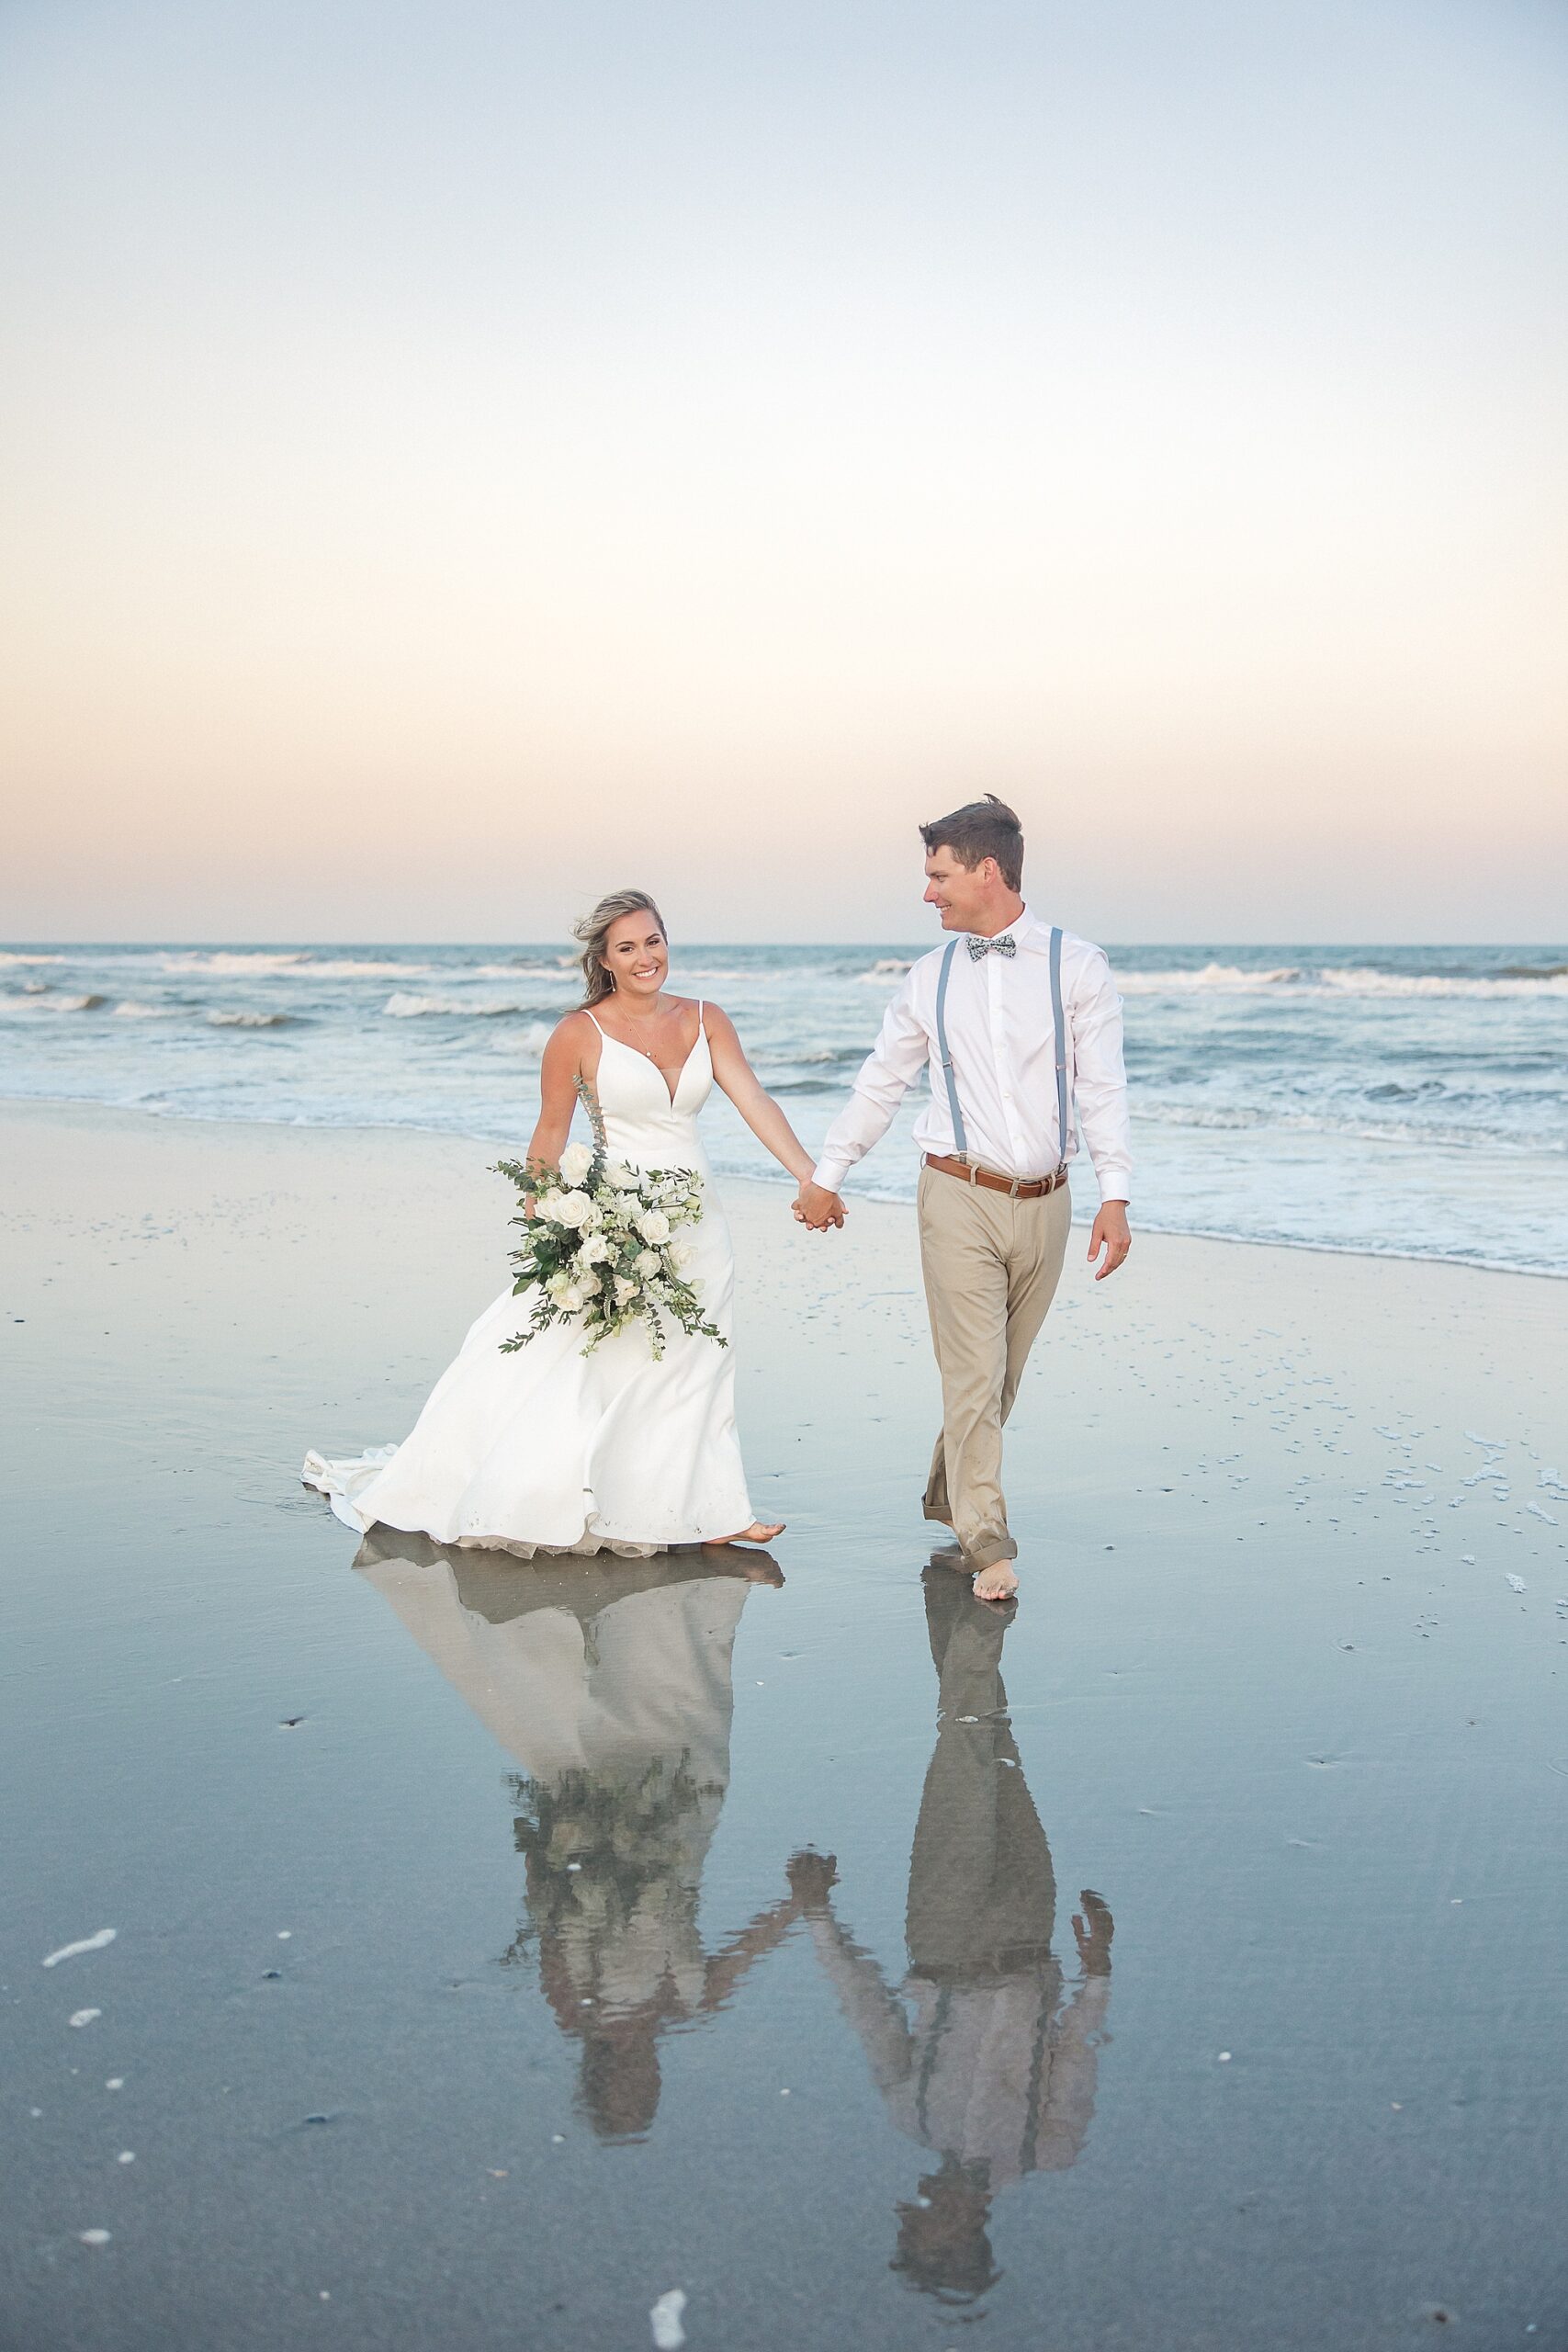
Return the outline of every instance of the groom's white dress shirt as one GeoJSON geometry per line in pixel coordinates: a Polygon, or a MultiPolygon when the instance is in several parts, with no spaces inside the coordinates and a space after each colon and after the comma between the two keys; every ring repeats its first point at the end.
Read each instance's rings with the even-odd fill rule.
{"type": "MultiPolygon", "coordinates": [[[[1063,934],[1061,977],[1067,1039],[1070,1131],[1064,1147],[1058,1129],[1048,927],[1026,907],[1009,930],[1016,953],[971,957],[964,933],[958,934],[943,1012],[970,1159],[998,1173],[1025,1180],[1042,1177],[1076,1154],[1075,1108],[1104,1200],[1130,1200],[1132,1157],[1122,1052],[1122,1007],[1103,951],[1069,932],[1063,934]]],[[[957,1149],[937,1042],[935,997],[946,942],[913,965],[886,1012],[877,1043],[860,1070],[850,1102],[830,1126],[814,1173],[817,1183],[837,1193],[850,1170],[885,1135],[907,1090],[929,1065],[933,1083],[913,1137],[920,1152],[952,1157],[957,1149]]]]}

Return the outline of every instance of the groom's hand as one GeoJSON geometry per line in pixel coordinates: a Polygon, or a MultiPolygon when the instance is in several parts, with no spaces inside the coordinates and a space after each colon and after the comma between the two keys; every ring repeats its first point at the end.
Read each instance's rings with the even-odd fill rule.
{"type": "Polygon", "coordinates": [[[836,1193],[810,1182],[802,1184],[793,1207],[794,1217],[813,1231],[821,1231],[830,1227],[842,1227],[846,1212],[842,1199],[836,1193]]]}
{"type": "Polygon", "coordinates": [[[1101,1280],[1117,1270],[1130,1253],[1131,1242],[1125,1203],[1108,1200],[1102,1204],[1095,1219],[1087,1255],[1091,1262],[1104,1250],[1104,1262],[1097,1268],[1095,1280],[1101,1280]]]}

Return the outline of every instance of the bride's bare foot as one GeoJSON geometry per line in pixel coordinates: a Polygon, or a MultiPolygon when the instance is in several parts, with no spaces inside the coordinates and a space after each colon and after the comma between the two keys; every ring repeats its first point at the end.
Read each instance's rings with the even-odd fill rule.
{"type": "Polygon", "coordinates": [[[742,1531],[721,1539],[710,1539],[705,1548],[729,1544],[766,1544],[784,1531],[785,1522],[767,1523],[754,1521],[749,1527],[742,1531]]]}
{"type": "Polygon", "coordinates": [[[1003,1602],[1015,1599],[1019,1589],[1019,1579],[1010,1562],[1005,1557],[976,1572],[973,1585],[974,1597],[983,1601],[1003,1602]]]}

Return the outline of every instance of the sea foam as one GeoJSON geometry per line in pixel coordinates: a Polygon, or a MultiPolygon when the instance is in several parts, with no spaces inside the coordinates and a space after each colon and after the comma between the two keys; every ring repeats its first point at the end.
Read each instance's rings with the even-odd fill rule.
{"type": "Polygon", "coordinates": [[[428,1017],[468,1017],[486,1019],[522,1015],[537,1017],[538,1008],[529,1006],[514,999],[497,997],[462,997],[395,991],[381,1009],[385,1016],[399,1019],[428,1017]]]}

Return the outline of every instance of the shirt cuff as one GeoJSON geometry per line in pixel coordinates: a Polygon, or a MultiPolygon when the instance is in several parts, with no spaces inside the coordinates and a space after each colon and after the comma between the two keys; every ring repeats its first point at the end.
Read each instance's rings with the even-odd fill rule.
{"type": "Polygon", "coordinates": [[[822,1159],[817,1165],[813,1172],[814,1183],[831,1193],[837,1193],[840,1192],[852,1164],[850,1160],[829,1156],[822,1159]]]}
{"type": "Polygon", "coordinates": [[[1125,1163],[1110,1163],[1096,1169],[1101,1202],[1112,1201],[1131,1203],[1131,1162],[1125,1163]]]}

